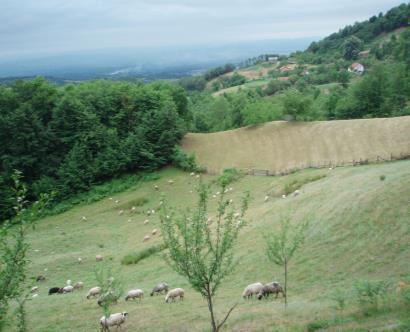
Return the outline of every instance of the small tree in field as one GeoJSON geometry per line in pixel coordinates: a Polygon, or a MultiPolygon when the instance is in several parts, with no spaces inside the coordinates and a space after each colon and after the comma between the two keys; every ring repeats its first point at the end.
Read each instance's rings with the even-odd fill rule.
{"type": "Polygon", "coordinates": [[[5,326],[5,318],[8,311],[10,301],[14,300],[18,301],[17,314],[18,320],[17,325],[18,331],[26,331],[24,303],[28,297],[24,293],[23,285],[26,280],[26,270],[28,262],[26,256],[29,246],[26,239],[27,231],[34,226],[34,221],[43,209],[49,199],[48,195],[41,195],[39,200],[27,208],[28,202],[25,200],[27,192],[26,186],[21,181],[21,173],[17,171],[13,174],[14,187],[14,191],[16,199],[14,207],[15,211],[15,216],[13,219],[4,221],[0,224],[0,332],[5,326]]]}
{"type": "Polygon", "coordinates": [[[266,252],[269,260],[275,264],[283,267],[284,271],[284,285],[285,309],[287,306],[287,297],[288,275],[288,265],[297,249],[303,244],[305,236],[305,231],[309,223],[304,223],[291,229],[289,217],[283,217],[281,220],[281,225],[280,229],[266,236],[267,246],[266,252]]]}
{"type": "Polygon", "coordinates": [[[192,212],[188,210],[186,213],[177,214],[170,210],[165,201],[160,212],[162,234],[165,242],[169,249],[169,254],[165,257],[170,266],[178,273],[187,279],[193,289],[201,294],[207,301],[211,319],[212,332],[219,331],[228,318],[237,303],[230,308],[221,322],[217,321],[214,311],[214,298],[223,279],[232,272],[237,263],[234,257],[234,249],[240,229],[244,226],[243,218],[248,206],[248,193],[242,200],[240,211],[236,213],[232,204],[224,198],[225,185],[222,183],[221,194],[218,204],[217,214],[213,223],[209,218],[207,206],[209,190],[207,186],[201,183],[198,188],[199,200],[198,205],[192,212]]]}
{"type": "Polygon", "coordinates": [[[101,289],[99,301],[99,305],[102,307],[105,317],[108,319],[111,313],[109,308],[114,304],[116,304],[118,300],[123,294],[123,289],[121,281],[113,276],[113,273],[111,268],[103,264],[99,264],[94,271],[97,284],[101,289]]]}

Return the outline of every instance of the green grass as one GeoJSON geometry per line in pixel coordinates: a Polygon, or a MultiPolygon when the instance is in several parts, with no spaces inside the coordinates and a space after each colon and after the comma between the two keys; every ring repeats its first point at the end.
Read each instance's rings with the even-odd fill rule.
{"type": "MultiPolygon", "coordinates": [[[[239,265],[223,283],[215,300],[216,312],[220,318],[235,301],[240,303],[227,322],[225,331],[306,331],[308,323],[328,321],[330,331],[381,329],[406,323],[404,304],[391,304],[388,309],[375,312],[368,316],[363,315],[356,301],[348,299],[341,322],[333,320],[337,314],[331,296],[335,289],[351,289],[357,280],[387,280],[394,286],[410,272],[409,260],[410,256],[410,160],[381,164],[337,168],[332,170],[312,169],[281,177],[259,177],[245,176],[230,185],[234,188],[227,195],[237,205],[244,191],[249,190],[252,194],[246,226],[241,233],[235,253],[240,260],[239,265]],[[281,269],[269,264],[265,256],[264,233],[275,230],[282,213],[290,213],[294,224],[309,218],[310,222],[305,244],[295,256],[289,267],[289,308],[284,312],[282,299],[262,301],[241,299],[241,294],[246,285],[255,282],[284,281],[281,269]],[[272,197],[268,202],[264,202],[265,195],[296,179],[316,177],[327,174],[321,180],[305,183],[298,197],[272,197]],[[384,181],[380,181],[381,174],[386,176],[384,181]]],[[[129,318],[121,331],[209,331],[207,304],[203,298],[190,287],[184,278],[172,271],[159,254],[150,255],[136,264],[121,265],[122,258],[130,253],[148,252],[162,243],[160,235],[153,236],[149,242],[143,242],[143,237],[159,227],[158,208],[161,192],[166,195],[170,204],[179,208],[194,206],[196,198],[193,192],[199,180],[186,173],[170,168],[159,172],[157,181],[143,182],[125,191],[92,203],[79,205],[63,213],[39,220],[36,228],[29,234],[30,250],[29,276],[46,275],[47,281],[38,284],[40,295],[27,303],[29,332],[97,331],[102,311],[95,300],[85,300],[87,290],[96,285],[94,274],[95,255],[101,254],[123,284],[125,291],[136,288],[144,289],[146,296],[159,281],[167,282],[171,288],[182,287],[187,291],[184,301],[166,305],[163,296],[145,297],[141,303],[120,300],[112,312],[129,311],[129,318]],[[63,286],[67,279],[84,282],[86,288],[67,295],[47,296],[48,287],[63,286]],[[142,197],[147,198],[144,209],[155,209],[155,214],[149,216],[127,210],[118,215],[119,206],[133,202],[142,197]],[[82,264],[78,264],[77,257],[83,258],[82,264]]],[[[216,177],[202,174],[203,181],[214,183],[216,177]]],[[[211,198],[209,208],[215,213],[217,198],[211,198]]],[[[220,189],[212,184],[213,194],[220,189]]],[[[394,299],[400,296],[393,291],[394,299]]],[[[16,331],[11,325],[8,331],[16,331]]]]}
{"type": "Polygon", "coordinates": [[[166,249],[167,248],[165,244],[161,242],[161,244],[151,246],[140,251],[131,253],[126,255],[122,258],[121,263],[124,265],[136,264],[142,260],[147,258],[166,249]]]}

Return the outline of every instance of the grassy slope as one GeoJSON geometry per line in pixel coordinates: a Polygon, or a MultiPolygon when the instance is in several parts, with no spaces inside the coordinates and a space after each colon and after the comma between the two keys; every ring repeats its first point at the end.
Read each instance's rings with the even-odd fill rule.
{"type": "MultiPolygon", "coordinates": [[[[227,329],[237,331],[271,331],[274,322],[279,330],[294,331],[303,330],[307,323],[315,319],[332,317],[334,313],[328,297],[334,286],[350,286],[357,278],[389,278],[396,282],[402,273],[410,273],[409,261],[410,221],[409,199],[410,195],[410,160],[390,163],[325,170],[308,170],[283,177],[245,177],[232,185],[234,189],[231,195],[235,202],[243,190],[251,190],[253,197],[249,212],[250,221],[241,234],[237,253],[242,259],[238,268],[224,283],[217,298],[216,307],[219,318],[233,302],[241,301],[228,322],[227,329]],[[290,305],[287,315],[283,312],[282,301],[244,301],[239,298],[246,284],[258,281],[267,282],[273,278],[283,281],[281,271],[267,263],[264,253],[263,233],[277,227],[278,217],[285,211],[292,211],[295,224],[308,217],[311,221],[306,244],[290,266],[290,305]],[[298,197],[280,198],[280,189],[288,181],[325,173],[325,178],[305,185],[298,197]],[[268,202],[264,203],[266,193],[276,193],[268,202]],[[378,180],[381,174],[387,175],[385,181],[378,180]]],[[[193,203],[194,197],[190,192],[196,181],[188,175],[172,169],[161,172],[161,179],[115,195],[113,200],[105,199],[99,202],[75,208],[63,214],[43,219],[30,235],[31,275],[45,274],[49,280],[40,285],[40,296],[28,302],[29,331],[96,331],[102,312],[94,300],[85,300],[87,289],[95,285],[93,271],[95,254],[103,254],[123,280],[125,290],[138,287],[147,293],[142,303],[121,301],[113,308],[114,312],[127,310],[131,316],[122,331],[206,331],[208,327],[208,313],[204,300],[190,289],[184,279],[174,273],[158,255],[131,266],[120,266],[120,259],[130,251],[160,242],[159,237],[146,244],[142,243],[143,236],[159,225],[158,216],[150,217],[150,225],[142,225],[147,216],[140,214],[131,215],[129,209],[120,217],[117,210],[132,206],[132,201],[143,196],[150,200],[142,209],[156,208],[160,197],[153,187],[155,183],[168,196],[171,204],[183,207],[193,203]],[[173,287],[184,287],[187,293],[185,301],[169,305],[163,304],[163,297],[149,297],[148,292],[158,281],[166,281],[173,287]],[[66,279],[85,282],[85,289],[68,295],[47,296],[48,287],[64,285],[66,279]],[[81,265],[76,262],[78,256],[84,258],[81,265]],[[174,179],[175,185],[167,184],[168,179],[174,179]],[[89,219],[85,222],[80,219],[83,215],[89,219]]],[[[376,318],[362,318],[348,321],[345,328],[384,326],[398,323],[403,316],[402,312],[390,312],[376,318]]],[[[212,176],[205,176],[205,180],[212,180],[212,176]]],[[[355,311],[350,305],[346,311],[355,311]]]]}
{"type": "Polygon", "coordinates": [[[263,169],[275,172],[320,165],[327,163],[340,164],[367,159],[374,160],[379,156],[389,160],[391,152],[395,157],[401,154],[410,155],[410,116],[397,118],[307,122],[285,122],[281,121],[227,131],[207,134],[187,134],[183,142],[183,146],[186,151],[195,152],[199,164],[207,167],[211,172],[219,172],[225,168],[234,167],[245,169],[263,169]]]}

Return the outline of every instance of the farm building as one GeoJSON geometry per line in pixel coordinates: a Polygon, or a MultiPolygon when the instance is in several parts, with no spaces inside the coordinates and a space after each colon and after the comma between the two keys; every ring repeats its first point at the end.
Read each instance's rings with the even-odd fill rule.
{"type": "Polygon", "coordinates": [[[363,74],[364,70],[364,66],[361,64],[356,62],[352,64],[351,64],[348,69],[349,72],[353,72],[359,74],[363,74]]]}

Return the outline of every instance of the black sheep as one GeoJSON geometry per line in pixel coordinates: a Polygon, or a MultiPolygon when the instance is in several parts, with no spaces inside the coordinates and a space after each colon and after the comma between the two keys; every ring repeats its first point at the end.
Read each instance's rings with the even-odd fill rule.
{"type": "Polygon", "coordinates": [[[48,294],[49,295],[57,294],[60,293],[60,289],[62,288],[59,287],[53,287],[49,289],[48,294]]]}

